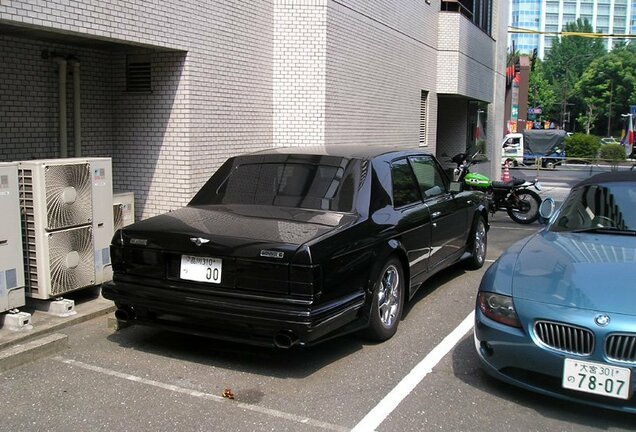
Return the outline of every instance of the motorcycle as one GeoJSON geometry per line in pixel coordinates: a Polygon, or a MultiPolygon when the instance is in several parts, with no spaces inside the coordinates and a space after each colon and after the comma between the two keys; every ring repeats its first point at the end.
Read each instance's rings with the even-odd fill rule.
{"type": "Polygon", "coordinates": [[[493,214],[497,211],[505,211],[512,220],[520,224],[531,224],[539,218],[539,207],[541,203],[541,197],[529,187],[534,187],[537,191],[541,191],[541,185],[537,180],[531,181],[515,178],[507,182],[492,181],[485,175],[470,172],[469,168],[476,154],[468,158],[463,152],[452,157],[451,161],[457,165],[453,172],[455,181],[461,182],[468,188],[485,192],[488,198],[489,208],[490,213],[493,214]]]}

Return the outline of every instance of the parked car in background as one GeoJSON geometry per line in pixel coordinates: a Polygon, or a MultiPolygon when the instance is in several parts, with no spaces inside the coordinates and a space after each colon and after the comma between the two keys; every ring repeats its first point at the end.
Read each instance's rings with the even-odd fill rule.
{"type": "Polygon", "coordinates": [[[404,304],[431,275],[464,259],[469,268],[481,268],[486,255],[488,222],[486,197],[482,192],[461,191],[459,182],[451,184],[435,157],[425,152],[382,147],[336,147],[328,149],[275,149],[228,159],[184,208],[127,226],[115,234],[111,248],[114,279],[103,287],[103,296],[116,302],[118,320],[130,323],[148,324],[230,340],[288,348],[297,344],[311,344],[348,332],[363,329],[375,340],[386,340],[396,332],[404,304]]]}
{"type": "Polygon", "coordinates": [[[602,145],[611,144],[620,144],[620,141],[613,137],[603,137],[605,138],[601,138],[600,141],[602,145]]]}
{"type": "MultiPolygon", "coordinates": [[[[602,407],[636,413],[636,289],[634,270],[636,266],[636,172],[613,172],[596,175],[577,184],[544,229],[510,247],[486,272],[479,287],[475,319],[475,345],[485,370],[496,378],[521,387],[547,395],[602,407]]],[[[549,204],[549,199],[542,206],[542,213],[549,204]]]]}

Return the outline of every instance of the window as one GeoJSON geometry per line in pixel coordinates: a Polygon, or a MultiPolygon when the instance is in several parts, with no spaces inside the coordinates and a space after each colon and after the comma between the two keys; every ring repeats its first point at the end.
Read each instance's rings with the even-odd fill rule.
{"type": "Polygon", "coordinates": [[[419,156],[410,158],[411,165],[419,186],[421,194],[425,199],[434,197],[445,193],[447,189],[447,180],[445,176],[440,170],[438,166],[433,160],[432,158],[425,156],[419,156]]]}
{"type": "Polygon", "coordinates": [[[558,218],[550,229],[554,231],[571,231],[576,230],[608,227],[623,230],[636,230],[636,193],[629,183],[609,183],[602,185],[587,185],[574,190],[563,204],[558,218]]]}
{"type": "Polygon", "coordinates": [[[392,163],[391,168],[392,176],[393,200],[394,208],[398,208],[413,204],[421,201],[418,185],[417,185],[410,165],[406,159],[402,159],[392,163]]]}
{"type": "Polygon", "coordinates": [[[359,182],[363,175],[362,170],[366,170],[361,161],[329,156],[321,157],[298,156],[293,160],[283,160],[275,155],[238,158],[235,165],[228,160],[212,177],[192,200],[189,205],[205,205],[226,204],[271,206],[349,212],[354,210],[359,182]]]}
{"type": "Polygon", "coordinates": [[[566,14],[576,14],[576,2],[572,3],[566,2],[564,2],[563,7],[563,13],[566,14]]]}
{"type": "Polygon", "coordinates": [[[463,15],[474,24],[489,35],[491,34],[492,0],[442,0],[441,5],[441,10],[449,12],[457,12],[463,15]]]}
{"type": "Polygon", "coordinates": [[[421,92],[420,119],[419,132],[419,146],[427,146],[427,104],[428,92],[423,90],[421,92]]]}

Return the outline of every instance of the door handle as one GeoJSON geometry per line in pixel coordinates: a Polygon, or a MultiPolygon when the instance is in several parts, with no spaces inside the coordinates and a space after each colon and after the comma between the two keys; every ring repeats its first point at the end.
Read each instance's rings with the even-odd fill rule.
{"type": "Polygon", "coordinates": [[[438,211],[434,212],[433,212],[431,216],[433,220],[434,219],[435,219],[441,216],[442,214],[442,212],[438,211]]]}
{"type": "Polygon", "coordinates": [[[470,205],[473,203],[472,200],[467,200],[467,204],[470,205]]]}

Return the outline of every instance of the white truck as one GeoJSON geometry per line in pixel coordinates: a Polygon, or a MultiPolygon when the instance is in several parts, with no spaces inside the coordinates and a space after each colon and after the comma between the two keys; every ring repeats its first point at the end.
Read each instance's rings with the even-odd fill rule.
{"type": "Polygon", "coordinates": [[[535,165],[540,158],[542,167],[547,168],[553,168],[565,160],[565,140],[567,136],[566,132],[562,130],[545,129],[545,130],[538,129],[536,130],[524,130],[519,133],[513,133],[505,135],[502,145],[502,165],[515,166],[535,165]]]}

